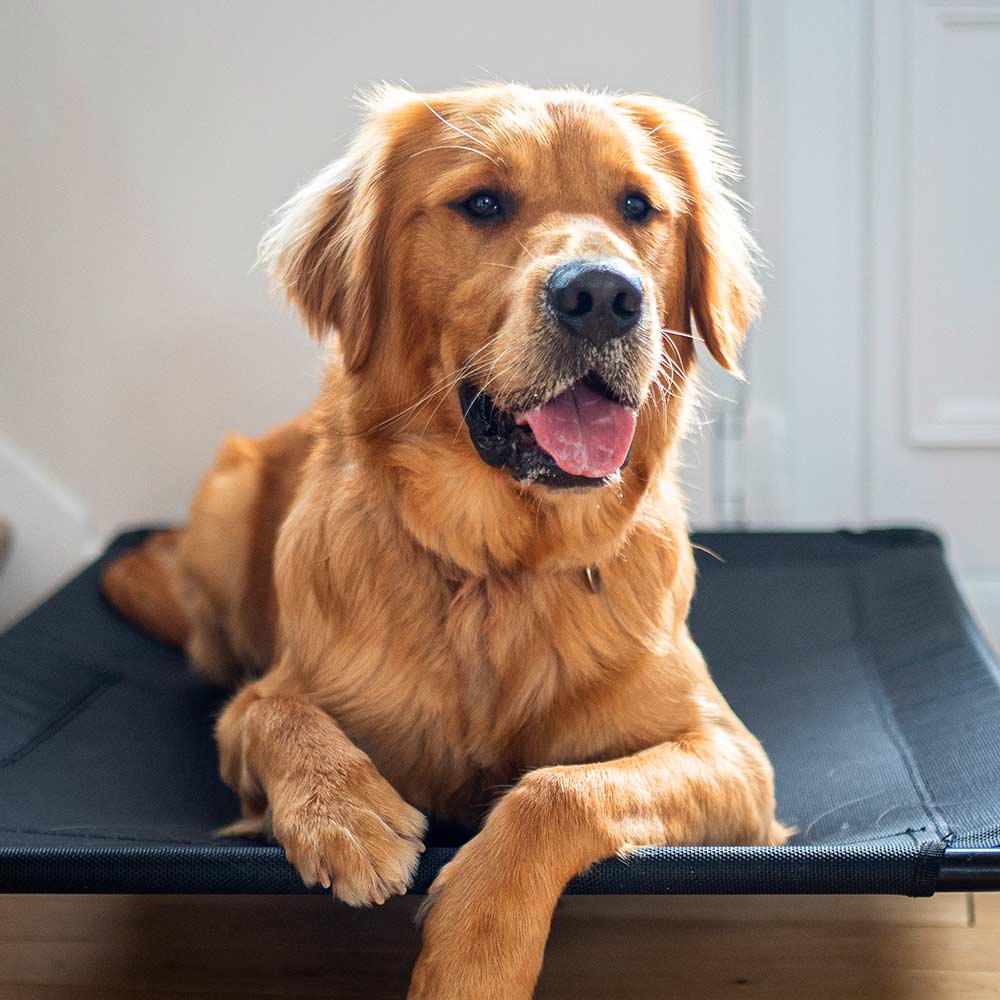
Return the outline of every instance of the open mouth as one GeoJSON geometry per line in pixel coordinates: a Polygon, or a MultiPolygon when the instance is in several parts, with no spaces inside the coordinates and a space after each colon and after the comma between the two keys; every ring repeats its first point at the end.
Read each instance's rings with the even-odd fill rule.
{"type": "Polygon", "coordinates": [[[490,466],[509,469],[515,480],[540,483],[555,488],[602,486],[627,465],[636,424],[636,411],[619,400],[599,376],[593,372],[541,405],[514,414],[500,409],[487,394],[469,383],[460,385],[459,399],[472,442],[483,460],[490,466]]]}

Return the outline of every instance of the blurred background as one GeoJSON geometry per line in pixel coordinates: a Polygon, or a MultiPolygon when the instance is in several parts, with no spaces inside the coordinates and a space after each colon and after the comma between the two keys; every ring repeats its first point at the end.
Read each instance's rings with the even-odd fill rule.
{"type": "Polygon", "coordinates": [[[510,0],[499,6],[452,0],[342,2],[6,0],[0,8],[0,64],[4,144],[0,354],[0,517],[10,531],[0,575],[0,626],[13,621],[127,525],[182,518],[196,482],[225,432],[258,433],[305,407],[316,392],[320,353],[253,267],[256,245],[271,211],[303,181],[342,152],[358,118],[353,92],[370,81],[389,80],[427,91],[485,78],[649,91],[690,103],[719,121],[744,165],[751,225],[768,259],[766,310],[748,345],[746,386],[712,369],[704,423],[690,443],[686,478],[693,521],[700,526],[856,527],[913,522],[942,531],[966,594],[994,640],[1000,637],[1000,342],[997,269],[1000,252],[1000,4],[917,0],[623,0],[566,4],[510,0]]]}

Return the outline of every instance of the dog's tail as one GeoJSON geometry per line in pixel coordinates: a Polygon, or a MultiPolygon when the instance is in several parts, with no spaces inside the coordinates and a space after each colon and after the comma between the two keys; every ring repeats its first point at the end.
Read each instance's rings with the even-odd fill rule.
{"type": "Polygon", "coordinates": [[[153,533],[140,546],[113,560],[104,570],[101,583],[103,594],[116,610],[132,623],[161,641],[181,647],[186,645],[191,627],[179,597],[179,550],[184,530],[167,530],[153,533]]]}

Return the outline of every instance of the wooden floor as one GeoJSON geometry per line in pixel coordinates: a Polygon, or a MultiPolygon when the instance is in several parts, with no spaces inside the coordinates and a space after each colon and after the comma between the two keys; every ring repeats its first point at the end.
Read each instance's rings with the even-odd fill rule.
{"type": "MultiPolygon", "coordinates": [[[[729,998],[873,1000],[972,1000],[1000,997],[1000,896],[944,895],[926,900],[868,897],[565,897],[557,914],[538,994],[540,1000],[599,998],[710,1000],[729,998]]],[[[419,944],[412,920],[415,900],[400,899],[374,911],[354,911],[319,897],[235,897],[0,896],[0,1000],[129,1000],[180,998],[330,997],[375,1000],[404,997],[408,971],[419,944]]]]}

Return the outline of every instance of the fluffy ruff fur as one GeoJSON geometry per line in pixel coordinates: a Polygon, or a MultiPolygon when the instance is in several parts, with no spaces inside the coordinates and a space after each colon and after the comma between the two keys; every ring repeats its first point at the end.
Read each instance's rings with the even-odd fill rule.
{"type": "Polygon", "coordinates": [[[780,844],[787,833],[774,819],[773,775],[765,754],[720,695],[686,626],[695,570],[674,469],[694,382],[696,336],[730,370],[759,301],[749,240],[725,186],[731,170],[709,125],[692,110],[663,100],[489,86],[425,96],[388,88],[371,98],[367,122],[346,157],[320,174],[283,208],[263,245],[263,259],[315,335],[337,332],[322,393],[310,412],[261,439],[229,438],[197,492],[187,527],[155,538],[107,569],[105,593],[132,620],[186,650],[195,671],[238,690],[216,724],[222,775],[243,801],[236,833],[273,833],[308,886],[321,885],[350,905],[369,905],[406,891],[418,861],[427,813],[481,826],[431,888],[410,998],[528,998],[537,978],[553,909],[566,881],[598,860],[650,844],[780,844]],[[459,401],[459,386],[472,382],[509,410],[556,394],[589,369],[639,404],[629,464],[598,488],[553,490],[484,463],[470,440],[459,401]],[[545,278],[562,261],[592,257],[621,259],[642,276],[643,319],[627,336],[597,347],[568,337],[542,303],[545,278]],[[467,217],[466,199],[484,189],[501,192],[506,212],[487,222],[467,217]],[[653,214],[641,223],[621,215],[627,192],[641,192],[653,214]],[[602,587],[588,586],[584,568],[597,566],[602,587]]]}

